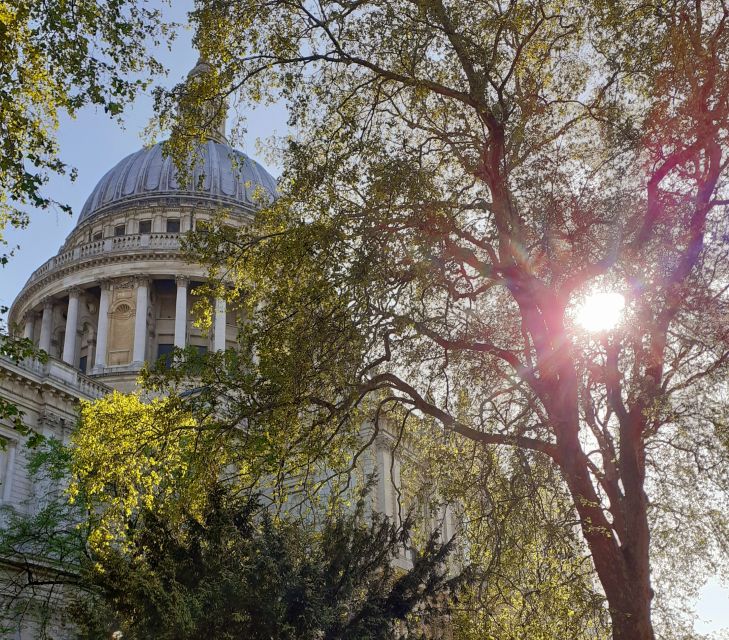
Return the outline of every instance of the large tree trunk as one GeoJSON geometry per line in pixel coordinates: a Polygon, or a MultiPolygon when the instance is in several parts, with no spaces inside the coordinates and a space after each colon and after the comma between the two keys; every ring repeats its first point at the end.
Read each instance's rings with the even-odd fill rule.
{"type": "Polygon", "coordinates": [[[567,462],[563,467],[580,519],[583,533],[592,555],[594,566],[607,598],[612,624],[612,636],[614,640],[655,640],[651,619],[651,603],[653,594],[650,582],[647,553],[642,552],[648,548],[648,532],[646,510],[642,509],[630,516],[632,520],[645,522],[645,527],[638,527],[638,535],[630,536],[636,538],[619,544],[612,532],[604,527],[607,523],[596,502],[594,492],[585,486],[589,480],[586,469],[576,469],[582,465],[567,462]]]}
{"type": "Polygon", "coordinates": [[[643,601],[638,600],[633,603],[627,603],[621,608],[630,609],[630,611],[613,611],[611,607],[612,634],[613,640],[654,640],[655,636],[653,630],[650,618],[650,606],[643,601]]]}
{"type": "Polygon", "coordinates": [[[563,360],[551,382],[550,391],[544,396],[557,440],[558,462],[571,494],[580,519],[582,531],[591,553],[596,571],[606,595],[612,622],[613,640],[655,640],[651,619],[651,603],[653,594],[650,581],[649,545],[650,535],[647,514],[648,503],[644,489],[645,471],[643,461],[641,433],[644,426],[640,408],[633,414],[627,414],[621,419],[619,465],[623,492],[613,491],[613,497],[619,504],[610,506],[611,513],[620,513],[620,527],[609,520],[590,471],[589,462],[580,442],[580,418],[576,377],[572,365],[563,360]]]}

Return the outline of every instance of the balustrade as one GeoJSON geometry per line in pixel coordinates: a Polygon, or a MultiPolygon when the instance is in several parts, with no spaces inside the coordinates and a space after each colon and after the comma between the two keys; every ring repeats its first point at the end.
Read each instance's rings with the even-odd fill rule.
{"type": "Polygon", "coordinates": [[[61,253],[50,259],[35,271],[28,280],[28,285],[57,268],[68,266],[76,262],[84,261],[90,258],[110,253],[134,251],[161,251],[178,250],[180,245],[180,233],[165,233],[139,234],[133,234],[92,241],[61,253]]]}

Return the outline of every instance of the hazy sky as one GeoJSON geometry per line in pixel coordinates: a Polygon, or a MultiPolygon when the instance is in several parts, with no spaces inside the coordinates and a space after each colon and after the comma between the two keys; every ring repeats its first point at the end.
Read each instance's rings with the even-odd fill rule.
{"type": "MultiPolygon", "coordinates": [[[[7,237],[11,245],[21,245],[19,249],[6,267],[0,269],[0,306],[10,304],[33,271],[54,255],[74,226],[84,202],[102,176],[119,161],[142,146],[141,134],[152,116],[152,101],[150,95],[140,97],[124,115],[124,129],[100,110],[86,109],[74,120],[67,118],[62,120],[58,134],[62,160],[78,169],[78,177],[74,183],[63,177],[53,178],[46,189],[56,200],[72,205],[74,216],[50,211],[31,215],[31,225],[24,231],[8,231],[7,237]]],[[[277,167],[265,164],[267,159],[256,153],[256,143],[274,135],[281,135],[287,132],[285,109],[276,106],[261,108],[246,114],[248,132],[241,149],[265,165],[274,176],[278,175],[277,167]]],[[[701,620],[696,626],[696,630],[705,633],[722,630],[729,632],[729,590],[713,579],[704,588],[696,609],[701,620]]],[[[170,51],[164,49],[158,50],[158,58],[169,70],[168,78],[160,78],[160,83],[170,87],[180,81],[195,64],[197,56],[191,45],[191,33],[182,31],[170,51]]],[[[174,0],[172,10],[168,6],[163,9],[176,21],[184,23],[186,12],[192,5],[191,0],[174,0]]]]}

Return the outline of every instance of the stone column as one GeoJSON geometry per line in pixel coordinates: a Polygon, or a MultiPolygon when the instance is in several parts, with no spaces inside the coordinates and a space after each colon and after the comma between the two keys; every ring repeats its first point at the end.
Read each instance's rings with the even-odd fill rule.
{"type": "Polygon", "coordinates": [[[28,312],[25,317],[25,321],[23,337],[27,339],[33,340],[34,330],[34,322],[35,316],[32,312],[28,312]]]}
{"type": "Polygon", "coordinates": [[[109,323],[109,313],[110,293],[111,283],[108,281],[102,281],[100,287],[101,287],[96,336],[96,348],[94,368],[98,370],[103,370],[106,366],[107,343],[109,323]]]}
{"type": "Polygon", "coordinates": [[[226,301],[222,298],[216,298],[215,303],[214,328],[214,351],[220,351],[225,350],[226,336],[226,301]]]}
{"type": "Polygon", "coordinates": [[[379,511],[384,515],[392,518],[394,515],[392,507],[393,499],[390,464],[391,460],[389,447],[383,442],[377,442],[376,458],[377,478],[377,503],[379,511]]]}
{"type": "Polygon", "coordinates": [[[81,291],[79,288],[72,288],[69,292],[69,297],[66,324],[62,360],[68,364],[75,365],[75,359],[78,322],[79,302],[81,291]]]}
{"type": "Polygon", "coordinates": [[[145,358],[147,330],[148,292],[149,280],[142,277],[136,279],[136,303],[135,324],[133,350],[133,355],[132,360],[134,364],[140,364],[144,362],[145,358]]]}
{"type": "Polygon", "coordinates": [[[43,308],[41,324],[41,329],[39,343],[39,348],[49,353],[50,351],[52,328],[53,300],[47,297],[43,302],[43,308]]]}
{"type": "Polygon", "coordinates": [[[187,309],[187,298],[188,278],[185,276],[177,276],[176,281],[177,285],[175,315],[174,336],[174,345],[179,348],[184,349],[186,345],[187,309]]]}

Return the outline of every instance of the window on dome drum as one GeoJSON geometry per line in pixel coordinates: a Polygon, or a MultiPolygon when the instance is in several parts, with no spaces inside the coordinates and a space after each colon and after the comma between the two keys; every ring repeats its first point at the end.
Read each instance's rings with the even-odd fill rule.
{"type": "Polygon", "coordinates": [[[152,224],[151,220],[143,220],[139,222],[139,233],[142,234],[150,234],[151,232],[151,224],[152,224]]]}
{"type": "Polygon", "coordinates": [[[94,233],[93,232],[92,240],[95,241],[101,240],[103,237],[103,233],[102,231],[98,231],[94,233]]]}
{"type": "Polygon", "coordinates": [[[167,233],[180,233],[180,219],[167,219],[166,224],[166,229],[167,233]]]}
{"type": "Polygon", "coordinates": [[[80,358],[79,365],[79,369],[82,373],[86,373],[87,369],[87,356],[83,356],[80,358]]]}
{"type": "Polygon", "coordinates": [[[165,367],[169,368],[172,364],[172,353],[174,349],[174,344],[158,344],[158,360],[163,358],[165,367]]]}
{"type": "Polygon", "coordinates": [[[114,235],[115,237],[124,236],[126,232],[126,225],[124,224],[119,224],[121,225],[116,225],[114,228],[114,235]]]}

